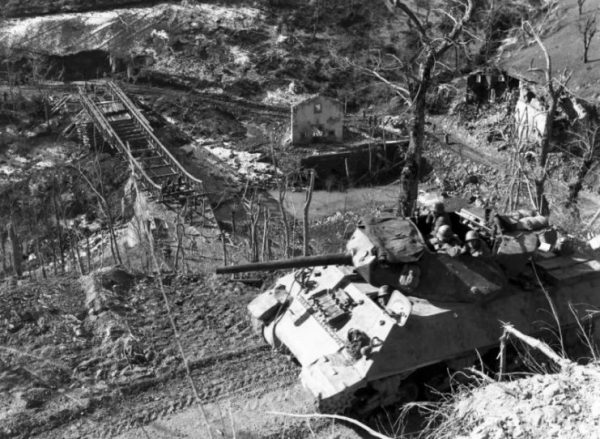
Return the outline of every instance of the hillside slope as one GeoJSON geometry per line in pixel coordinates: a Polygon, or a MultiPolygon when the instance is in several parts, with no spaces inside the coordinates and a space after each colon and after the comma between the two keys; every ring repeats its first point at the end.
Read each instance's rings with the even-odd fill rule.
{"type": "MultiPolygon", "coordinates": [[[[592,42],[589,51],[589,63],[583,64],[583,44],[579,24],[585,17],[599,12],[600,0],[587,0],[584,5],[583,16],[579,16],[577,6],[577,0],[561,0],[552,6],[547,15],[533,25],[535,29],[539,32],[551,58],[555,76],[566,69],[573,74],[567,87],[576,95],[588,100],[597,105],[600,104],[600,68],[597,64],[600,60],[600,39],[597,34],[592,42]]],[[[546,67],[543,54],[533,39],[525,36],[521,30],[517,29],[510,38],[506,39],[499,52],[499,62],[501,66],[509,71],[537,82],[543,83],[543,74],[538,72],[529,72],[530,67],[539,68],[546,67]]]]}
{"type": "Polygon", "coordinates": [[[152,4],[158,2],[155,0],[57,0],[2,0],[2,12],[0,12],[0,16],[9,18],[41,15],[58,13],[94,11],[113,8],[123,8],[141,4],[152,4]]]}

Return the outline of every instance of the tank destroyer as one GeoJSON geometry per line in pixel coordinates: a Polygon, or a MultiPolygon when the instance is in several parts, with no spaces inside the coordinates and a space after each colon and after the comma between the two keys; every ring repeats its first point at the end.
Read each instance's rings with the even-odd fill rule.
{"type": "Polygon", "coordinates": [[[476,358],[497,347],[503,331],[502,322],[508,322],[524,333],[535,336],[557,324],[548,304],[550,298],[561,327],[575,327],[577,314],[593,323],[594,315],[588,310],[600,307],[600,261],[539,252],[539,235],[529,231],[518,231],[497,237],[490,256],[477,258],[464,254],[453,257],[435,252],[416,221],[388,216],[361,221],[347,243],[346,253],[219,268],[217,273],[231,273],[257,270],[290,268],[294,270],[277,279],[273,286],[255,298],[248,306],[249,314],[259,326],[266,341],[275,348],[291,354],[302,366],[300,377],[303,384],[316,398],[321,412],[341,413],[351,409],[363,412],[416,397],[424,372],[434,367],[457,370],[468,365],[476,358]]]}

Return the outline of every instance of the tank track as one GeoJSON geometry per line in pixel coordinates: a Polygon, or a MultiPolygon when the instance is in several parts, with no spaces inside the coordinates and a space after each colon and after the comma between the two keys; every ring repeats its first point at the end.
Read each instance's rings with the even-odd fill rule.
{"type": "Polygon", "coordinates": [[[381,408],[399,405],[414,401],[420,396],[420,383],[406,375],[395,375],[371,383],[357,390],[349,392],[345,392],[323,401],[316,399],[315,404],[315,408],[319,411],[325,413],[348,414],[355,416],[363,416],[368,414],[381,408]],[[384,400],[376,388],[399,388],[392,396],[388,395],[384,400]],[[358,396],[358,393],[367,389],[373,389],[374,393],[367,397],[366,395],[358,396]]]}
{"type": "Polygon", "coordinates": [[[314,404],[315,410],[322,413],[337,414],[347,414],[352,410],[357,401],[357,399],[353,392],[345,392],[336,396],[325,400],[314,399],[314,404]]]}

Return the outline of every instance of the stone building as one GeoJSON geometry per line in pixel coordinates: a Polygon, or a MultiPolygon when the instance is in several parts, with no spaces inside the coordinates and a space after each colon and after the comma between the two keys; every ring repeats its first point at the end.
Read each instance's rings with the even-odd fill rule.
{"type": "Polygon", "coordinates": [[[291,107],[291,136],[293,144],[307,144],[316,141],[343,141],[343,132],[344,112],[342,103],[334,99],[321,96],[314,96],[303,101],[291,107]]]}

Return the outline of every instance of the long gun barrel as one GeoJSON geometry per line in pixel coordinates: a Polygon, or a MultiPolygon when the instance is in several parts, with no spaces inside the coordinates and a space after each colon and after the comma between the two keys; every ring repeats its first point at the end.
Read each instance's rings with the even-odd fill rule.
{"type": "Polygon", "coordinates": [[[345,254],[331,254],[327,255],[308,256],[276,261],[262,262],[220,267],[216,269],[216,274],[228,274],[255,271],[264,271],[280,269],[300,268],[307,267],[330,265],[352,265],[352,259],[351,255],[345,254]]]}

